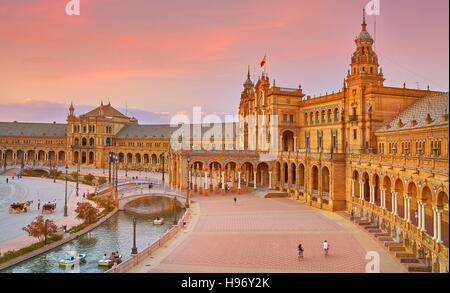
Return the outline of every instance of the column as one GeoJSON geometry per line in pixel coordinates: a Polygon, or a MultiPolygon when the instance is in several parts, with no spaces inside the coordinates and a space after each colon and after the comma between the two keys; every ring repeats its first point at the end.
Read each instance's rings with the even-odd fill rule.
{"type": "Polygon", "coordinates": [[[408,195],[406,193],[404,196],[404,220],[408,222],[409,222],[410,212],[409,201],[410,199],[408,195]]]}
{"type": "Polygon", "coordinates": [[[264,182],[264,171],[265,170],[261,169],[260,178],[260,182],[261,188],[263,186],[264,182]]]}
{"type": "Polygon", "coordinates": [[[442,234],[441,236],[442,228],[442,216],[443,210],[437,208],[436,210],[437,218],[437,235],[436,240],[438,243],[442,243],[442,234]]]}
{"type": "Polygon", "coordinates": [[[208,187],[208,173],[209,172],[205,171],[204,180],[204,189],[206,192],[209,188],[208,187]]]}
{"type": "Polygon", "coordinates": [[[426,231],[425,224],[426,215],[425,208],[426,203],[421,203],[421,231],[426,231]]]}
{"type": "Polygon", "coordinates": [[[432,239],[436,241],[437,237],[437,227],[438,229],[437,224],[437,212],[435,207],[432,208],[433,214],[433,235],[432,239]]]}
{"type": "Polygon", "coordinates": [[[422,206],[421,208],[422,203],[419,201],[417,201],[418,207],[418,219],[417,228],[420,230],[422,230],[422,206]]]}
{"type": "Polygon", "coordinates": [[[283,138],[281,134],[280,139],[280,147],[279,149],[282,153],[284,151],[283,148],[283,138]]]}
{"type": "Polygon", "coordinates": [[[222,171],[222,179],[221,177],[222,181],[221,179],[222,186],[222,190],[225,190],[225,173],[226,172],[222,171]]]}
{"type": "Polygon", "coordinates": [[[294,147],[293,151],[296,152],[297,152],[297,138],[295,135],[293,139],[294,139],[294,147]]]}
{"type": "Polygon", "coordinates": [[[241,171],[238,171],[238,190],[242,189],[241,188],[241,171]]]}
{"type": "Polygon", "coordinates": [[[381,192],[380,191],[381,195],[381,208],[386,209],[386,190],[385,188],[381,188],[380,190],[381,192]]]}
{"type": "Polygon", "coordinates": [[[360,182],[360,199],[364,200],[364,183],[365,185],[364,181],[362,182],[360,182]]]}
{"type": "Polygon", "coordinates": [[[272,187],[272,171],[269,171],[269,189],[273,188],[272,187]]]}
{"type": "Polygon", "coordinates": [[[393,191],[391,192],[392,196],[392,213],[395,215],[397,215],[397,192],[393,191]]]}
{"type": "Polygon", "coordinates": [[[256,190],[257,186],[257,172],[256,171],[252,172],[254,173],[254,187],[256,190]]]}
{"type": "Polygon", "coordinates": [[[369,186],[370,188],[370,203],[374,204],[375,200],[374,199],[374,188],[375,188],[374,186],[370,184],[369,186]]]}

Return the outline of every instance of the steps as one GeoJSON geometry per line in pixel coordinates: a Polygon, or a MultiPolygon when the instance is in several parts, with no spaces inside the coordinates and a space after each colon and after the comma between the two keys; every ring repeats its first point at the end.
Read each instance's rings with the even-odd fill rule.
{"type": "Polygon", "coordinates": [[[416,272],[427,273],[431,273],[432,271],[432,267],[428,267],[428,266],[421,264],[423,265],[417,265],[413,264],[415,265],[409,265],[408,268],[408,272],[416,272]]]}

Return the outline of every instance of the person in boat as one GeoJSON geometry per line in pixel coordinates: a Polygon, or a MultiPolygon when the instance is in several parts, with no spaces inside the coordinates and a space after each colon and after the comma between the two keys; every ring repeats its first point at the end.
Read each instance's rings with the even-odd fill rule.
{"type": "Polygon", "coordinates": [[[115,261],[116,257],[116,256],[115,252],[112,252],[109,258],[111,261],[115,261]]]}
{"type": "Polygon", "coordinates": [[[118,251],[117,252],[116,250],[115,255],[116,260],[120,259],[120,255],[118,251]]]}

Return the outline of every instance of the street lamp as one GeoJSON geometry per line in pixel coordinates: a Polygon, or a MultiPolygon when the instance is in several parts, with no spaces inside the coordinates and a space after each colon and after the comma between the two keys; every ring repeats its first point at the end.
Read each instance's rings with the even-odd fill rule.
{"type": "Polygon", "coordinates": [[[67,199],[68,188],[67,185],[68,171],[68,167],[66,164],[65,169],[65,196],[64,213],[64,217],[67,217],[68,216],[67,199]]]}
{"type": "Polygon", "coordinates": [[[164,168],[165,170],[165,155],[164,153],[160,156],[162,156],[162,184],[164,188],[165,183],[165,179],[164,175],[165,171],[164,168]]]}
{"type": "Polygon", "coordinates": [[[111,173],[111,168],[112,154],[114,153],[110,152],[108,158],[109,156],[109,177],[108,175],[109,179],[109,183],[111,183],[112,174],[111,173]]]}
{"type": "Polygon", "coordinates": [[[116,185],[115,183],[115,189],[117,193],[118,190],[118,173],[119,165],[118,167],[119,158],[117,153],[114,153],[115,170],[116,172],[115,181],[116,185]]]}
{"type": "Polygon", "coordinates": [[[79,184],[80,168],[80,164],[78,159],[77,166],[77,174],[76,189],[76,195],[78,198],[79,194],[79,184]]]}
{"type": "Polygon", "coordinates": [[[131,253],[132,255],[136,255],[138,253],[136,245],[136,226],[137,220],[135,216],[133,216],[133,245],[131,253]]]}
{"type": "Polygon", "coordinates": [[[186,203],[186,207],[189,208],[190,202],[190,159],[188,159],[187,162],[188,171],[187,172],[187,192],[186,203]]]}
{"type": "Polygon", "coordinates": [[[177,200],[176,196],[175,194],[173,203],[174,207],[174,223],[172,224],[177,225],[177,204],[176,206],[177,200]]]}

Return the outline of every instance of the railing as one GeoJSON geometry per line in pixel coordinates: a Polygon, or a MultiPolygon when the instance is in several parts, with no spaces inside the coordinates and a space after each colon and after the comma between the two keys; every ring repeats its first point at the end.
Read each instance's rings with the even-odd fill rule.
{"type": "Polygon", "coordinates": [[[356,115],[350,115],[349,117],[349,121],[353,122],[351,121],[357,121],[358,120],[358,116],[356,115]]]}
{"type": "Polygon", "coordinates": [[[157,240],[148,246],[140,252],[138,254],[134,255],[129,259],[114,267],[104,273],[124,273],[128,271],[132,268],[136,266],[145,259],[165,244],[177,234],[184,226],[184,224],[188,218],[190,214],[190,209],[187,209],[182,217],[179,221],[177,225],[176,225],[171,228],[157,240]]]}

